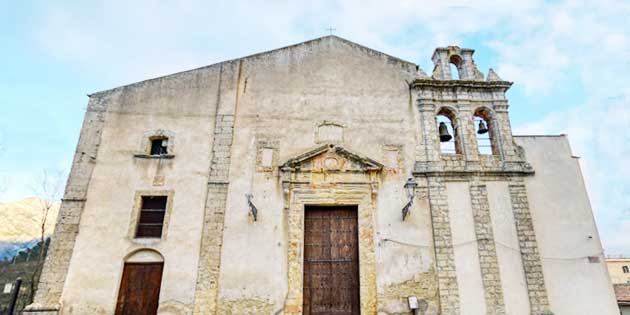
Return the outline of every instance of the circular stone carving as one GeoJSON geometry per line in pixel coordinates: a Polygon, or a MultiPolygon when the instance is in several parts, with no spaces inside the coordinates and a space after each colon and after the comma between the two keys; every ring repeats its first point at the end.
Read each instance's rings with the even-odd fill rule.
{"type": "Polygon", "coordinates": [[[324,159],[324,165],[326,168],[327,169],[338,169],[339,165],[339,163],[337,159],[331,157],[324,159]]]}

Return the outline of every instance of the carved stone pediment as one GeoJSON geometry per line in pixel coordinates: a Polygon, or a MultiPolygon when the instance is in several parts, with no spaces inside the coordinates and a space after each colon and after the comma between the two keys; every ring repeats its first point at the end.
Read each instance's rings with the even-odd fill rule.
{"type": "Polygon", "coordinates": [[[280,170],[284,172],[298,171],[299,172],[355,172],[378,171],[382,170],[383,166],[382,164],[374,160],[351,151],[339,145],[331,144],[326,144],[289,159],[285,163],[280,166],[280,170]]]}

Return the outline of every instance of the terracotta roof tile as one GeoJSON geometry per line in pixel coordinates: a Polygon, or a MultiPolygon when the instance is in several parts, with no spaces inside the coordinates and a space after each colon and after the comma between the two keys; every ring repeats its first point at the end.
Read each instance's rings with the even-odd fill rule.
{"type": "Polygon", "coordinates": [[[616,297],[617,300],[619,304],[626,304],[626,303],[630,304],[630,284],[614,284],[614,289],[616,297]]]}

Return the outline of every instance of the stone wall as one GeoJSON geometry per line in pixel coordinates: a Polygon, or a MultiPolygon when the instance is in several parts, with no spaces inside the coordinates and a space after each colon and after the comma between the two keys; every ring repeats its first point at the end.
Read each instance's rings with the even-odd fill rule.
{"type": "Polygon", "coordinates": [[[506,314],[504,303],[499,267],[491,219],[486,186],[477,184],[473,184],[469,187],[474,221],[474,228],[477,240],[479,260],[481,271],[486,306],[488,314],[506,314]]]}
{"type": "Polygon", "coordinates": [[[217,120],[215,126],[213,153],[210,172],[210,180],[208,184],[208,192],[204,220],[204,227],[201,246],[200,261],[195,298],[195,314],[212,314],[216,311],[219,282],[219,272],[221,261],[221,251],[223,239],[223,228],[229,175],[230,155],[230,149],[232,142],[232,134],[234,119],[234,115],[217,115],[217,120]]]}
{"type": "Polygon", "coordinates": [[[446,193],[446,188],[442,179],[436,178],[429,178],[427,181],[428,196],[431,207],[433,234],[435,245],[435,252],[438,280],[438,284],[440,300],[440,314],[448,315],[460,314],[459,293],[455,267],[451,227],[449,213],[449,208],[446,193]]]}

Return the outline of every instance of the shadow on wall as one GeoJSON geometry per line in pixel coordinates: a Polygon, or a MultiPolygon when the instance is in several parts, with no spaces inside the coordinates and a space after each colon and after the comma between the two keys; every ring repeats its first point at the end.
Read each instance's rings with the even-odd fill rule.
{"type": "Polygon", "coordinates": [[[0,262],[0,315],[15,315],[20,314],[23,309],[32,302],[43,264],[44,259],[51,239],[47,238],[44,245],[44,251],[43,255],[41,254],[42,246],[41,242],[37,243],[34,247],[21,251],[16,255],[4,261],[0,262]],[[22,278],[22,283],[18,295],[17,302],[14,309],[14,314],[9,314],[9,305],[11,301],[12,294],[15,289],[15,283],[17,278],[22,278]]]}

